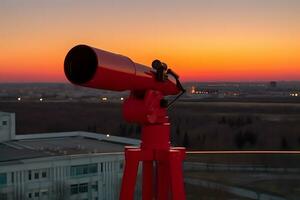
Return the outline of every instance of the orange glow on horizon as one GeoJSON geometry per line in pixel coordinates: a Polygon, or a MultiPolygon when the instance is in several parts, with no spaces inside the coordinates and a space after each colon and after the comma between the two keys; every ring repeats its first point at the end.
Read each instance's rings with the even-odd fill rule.
{"type": "Polygon", "coordinates": [[[8,3],[0,3],[0,18],[5,19],[1,25],[0,42],[0,82],[66,82],[63,70],[64,58],[69,49],[75,45],[84,43],[94,47],[121,54],[129,57],[135,61],[149,66],[154,59],[159,59],[167,63],[169,67],[178,73],[184,81],[239,81],[300,80],[300,74],[300,14],[300,3],[285,2],[264,4],[247,2],[251,5],[240,2],[232,3],[220,1],[217,5],[201,2],[194,2],[184,3],[174,0],[172,3],[174,7],[170,8],[169,4],[161,2],[159,7],[154,3],[143,1],[133,3],[129,1],[117,4],[110,2],[85,2],[79,1],[65,2],[60,4],[50,1],[41,2],[32,0],[22,6],[12,0],[8,3]],[[95,11],[102,8],[100,13],[95,11]]]}

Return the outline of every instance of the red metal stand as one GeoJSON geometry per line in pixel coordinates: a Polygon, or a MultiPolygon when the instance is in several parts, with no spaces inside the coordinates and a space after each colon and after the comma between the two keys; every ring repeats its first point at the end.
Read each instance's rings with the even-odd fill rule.
{"type": "Polygon", "coordinates": [[[142,125],[142,142],[140,147],[125,147],[125,166],[120,195],[120,200],[133,200],[134,196],[135,186],[139,163],[142,162],[142,174],[143,178],[142,187],[142,200],[185,200],[185,196],[182,169],[182,162],[185,156],[185,148],[181,147],[173,148],[170,147],[170,124],[168,120],[166,108],[162,106],[163,96],[161,92],[152,90],[150,90],[143,93],[136,93],[132,92],[129,98],[124,102],[123,113],[125,119],[130,122],[138,123],[142,125]]]}

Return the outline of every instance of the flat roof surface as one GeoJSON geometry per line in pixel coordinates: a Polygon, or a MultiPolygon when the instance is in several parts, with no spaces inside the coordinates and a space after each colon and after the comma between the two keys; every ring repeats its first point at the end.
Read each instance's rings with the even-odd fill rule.
{"type": "Polygon", "coordinates": [[[9,141],[0,143],[0,162],[16,161],[24,159],[29,159],[33,158],[54,156],[67,155],[86,154],[99,153],[122,152],[124,149],[125,144],[122,144],[111,142],[104,140],[98,140],[77,136],[75,137],[47,138],[43,139],[33,139],[13,141],[9,141]]]}

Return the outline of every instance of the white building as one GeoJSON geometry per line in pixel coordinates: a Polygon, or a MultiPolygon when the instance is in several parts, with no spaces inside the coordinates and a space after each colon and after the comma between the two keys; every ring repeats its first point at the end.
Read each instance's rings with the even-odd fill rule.
{"type": "MultiPolygon", "coordinates": [[[[139,145],[139,140],[85,132],[75,132],[53,133],[22,135],[15,135],[13,128],[7,142],[7,135],[0,143],[0,200],[61,200],[66,199],[75,200],[111,200],[118,199],[123,169],[123,150],[125,145],[139,145]]],[[[7,117],[1,117],[2,121],[4,119],[8,121],[6,126],[12,123],[13,115],[8,115],[12,118],[7,117]]],[[[139,187],[137,191],[137,196],[141,196],[139,187]]]]}
{"type": "Polygon", "coordinates": [[[14,113],[0,112],[0,142],[5,141],[12,139],[10,138],[15,136],[15,115],[14,113]]]}

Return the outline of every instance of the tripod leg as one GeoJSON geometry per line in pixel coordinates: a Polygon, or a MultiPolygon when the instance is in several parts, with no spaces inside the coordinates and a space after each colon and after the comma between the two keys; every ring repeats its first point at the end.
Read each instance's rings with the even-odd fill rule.
{"type": "Polygon", "coordinates": [[[169,200],[170,181],[169,180],[170,176],[169,175],[169,165],[167,161],[158,161],[157,168],[157,192],[158,194],[157,199],[160,200],[169,200]]]}
{"type": "Polygon", "coordinates": [[[140,157],[140,149],[125,149],[125,167],[123,176],[121,189],[120,196],[120,200],[133,200],[134,198],[135,185],[136,181],[137,174],[140,157]]]}
{"type": "Polygon", "coordinates": [[[171,150],[169,160],[170,158],[170,167],[171,185],[172,199],[175,200],[185,200],[184,184],[182,168],[182,158],[183,160],[182,152],[177,150],[171,150]]]}
{"type": "Polygon", "coordinates": [[[153,187],[153,174],[154,176],[153,169],[153,162],[152,160],[150,161],[143,161],[143,175],[142,192],[142,200],[153,200],[153,192],[154,194],[153,187]]]}

